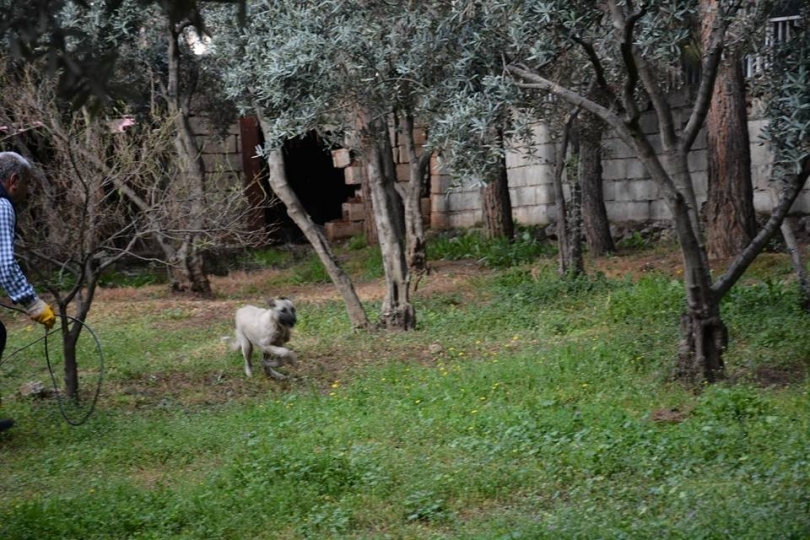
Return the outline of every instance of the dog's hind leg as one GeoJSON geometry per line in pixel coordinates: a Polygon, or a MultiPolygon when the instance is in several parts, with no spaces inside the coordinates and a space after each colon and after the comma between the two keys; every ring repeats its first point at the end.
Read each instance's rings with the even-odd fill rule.
{"type": "Polygon", "coordinates": [[[243,356],[245,361],[244,369],[247,377],[252,377],[252,345],[249,340],[243,337],[240,341],[241,341],[241,348],[243,356]]]}

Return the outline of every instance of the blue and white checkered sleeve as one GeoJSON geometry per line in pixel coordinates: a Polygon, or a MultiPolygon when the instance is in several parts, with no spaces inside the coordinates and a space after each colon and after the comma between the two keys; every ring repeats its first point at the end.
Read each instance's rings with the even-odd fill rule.
{"type": "Polygon", "coordinates": [[[15,213],[12,204],[8,199],[0,198],[0,284],[14,303],[25,305],[36,299],[36,293],[24,275],[14,256],[15,213]]]}

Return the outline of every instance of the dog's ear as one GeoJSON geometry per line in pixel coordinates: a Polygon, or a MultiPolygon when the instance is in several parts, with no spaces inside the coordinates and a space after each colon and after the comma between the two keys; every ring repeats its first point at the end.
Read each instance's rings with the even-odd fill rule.
{"type": "Polygon", "coordinates": [[[285,296],[282,296],[278,298],[281,300],[290,300],[289,298],[285,296]]]}
{"type": "Polygon", "coordinates": [[[267,303],[270,309],[271,309],[275,308],[276,304],[276,303],[275,299],[270,299],[266,301],[268,302],[267,303]]]}

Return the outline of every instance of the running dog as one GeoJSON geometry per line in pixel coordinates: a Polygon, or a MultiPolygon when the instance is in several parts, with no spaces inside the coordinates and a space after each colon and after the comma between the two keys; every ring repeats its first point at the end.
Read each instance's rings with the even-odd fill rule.
{"type": "Polygon", "coordinates": [[[286,364],[297,365],[297,355],[284,346],[291,338],[291,330],[297,321],[295,308],[293,302],[285,297],[269,300],[267,309],[250,305],[242,307],[235,312],[235,340],[228,336],[222,339],[229,343],[230,349],[234,351],[241,349],[245,362],[244,368],[246,376],[252,377],[252,356],[254,347],[262,352],[262,365],[266,374],[278,380],[283,380],[287,377],[274,369],[286,364]]]}

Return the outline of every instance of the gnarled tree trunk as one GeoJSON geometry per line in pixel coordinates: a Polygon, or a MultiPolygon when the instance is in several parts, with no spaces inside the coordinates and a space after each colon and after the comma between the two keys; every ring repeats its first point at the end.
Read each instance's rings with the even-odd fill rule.
{"type": "Polygon", "coordinates": [[[383,302],[381,316],[379,322],[380,326],[393,329],[408,330],[416,327],[415,311],[409,300],[410,274],[406,258],[405,227],[401,200],[396,191],[393,159],[387,126],[383,119],[366,110],[361,110],[358,115],[364,157],[366,161],[375,220],[383,262],[387,291],[383,302]]]}
{"type": "Polygon", "coordinates": [[[610,232],[610,226],[604,201],[602,167],[601,132],[600,121],[589,114],[581,115],[579,162],[579,179],[582,195],[582,212],[584,236],[591,255],[601,257],[616,251],[615,245],[610,232]]]}
{"type": "Polygon", "coordinates": [[[564,123],[563,130],[559,146],[556,151],[556,160],[553,179],[557,217],[556,229],[558,246],[558,273],[562,276],[583,273],[584,265],[581,259],[581,249],[574,248],[571,243],[576,240],[572,238],[570,218],[571,211],[565,199],[563,184],[563,178],[566,172],[567,157],[573,129],[579,110],[574,108],[568,115],[564,123]],[[575,257],[579,254],[580,258],[575,257]]]}
{"type": "Polygon", "coordinates": [[[484,186],[481,191],[484,221],[487,238],[496,238],[501,237],[512,240],[514,236],[514,221],[512,213],[512,207],[509,192],[503,129],[499,127],[497,137],[501,152],[500,162],[497,175],[484,186]]]}
{"type": "MultiPolygon", "coordinates": [[[[165,91],[169,111],[175,122],[175,137],[174,142],[184,178],[180,181],[186,182],[188,194],[188,222],[184,228],[188,231],[201,231],[203,227],[203,204],[205,193],[205,168],[201,152],[190,125],[189,118],[190,96],[180,97],[180,54],[178,42],[180,32],[173,22],[169,21],[167,33],[168,45],[168,80],[165,91]]],[[[206,296],[212,295],[211,286],[203,266],[195,232],[189,232],[184,235],[177,259],[169,261],[171,268],[172,289],[179,291],[190,291],[206,296]]]]}

